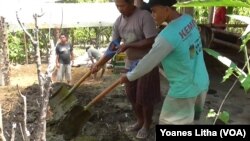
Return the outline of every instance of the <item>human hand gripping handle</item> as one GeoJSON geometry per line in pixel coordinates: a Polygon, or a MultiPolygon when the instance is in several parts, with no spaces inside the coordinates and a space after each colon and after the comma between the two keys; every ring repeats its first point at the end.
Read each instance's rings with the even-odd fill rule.
{"type": "Polygon", "coordinates": [[[128,46],[124,44],[122,44],[118,46],[117,49],[116,53],[118,54],[127,50],[128,48],[128,46]]]}
{"type": "Polygon", "coordinates": [[[121,84],[129,82],[128,78],[127,78],[126,74],[124,74],[119,78],[120,84],[121,84]]]}
{"type": "Polygon", "coordinates": [[[90,70],[92,74],[93,74],[99,71],[100,70],[100,66],[99,66],[98,62],[96,63],[91,65],[91,66],[90,70]]]}

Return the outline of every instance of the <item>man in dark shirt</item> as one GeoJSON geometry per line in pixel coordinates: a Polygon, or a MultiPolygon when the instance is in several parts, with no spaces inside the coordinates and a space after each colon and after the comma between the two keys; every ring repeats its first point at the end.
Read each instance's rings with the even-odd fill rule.
{"type": "Polygon", "coordinates": [[[56,66],[58,69],[57,77],[57,81],[62,82],[65,75],[65,79],[66,79],[68,84],[70,85],[71,83],[71,78],[72,80],[71,73],[71,60],[72,62],[74,57],[73,54],[73,48],[68,42],[68,38],[66,34],[62,33],[61,35],[60,33],[60,42],[56,47],[56,66]]]}

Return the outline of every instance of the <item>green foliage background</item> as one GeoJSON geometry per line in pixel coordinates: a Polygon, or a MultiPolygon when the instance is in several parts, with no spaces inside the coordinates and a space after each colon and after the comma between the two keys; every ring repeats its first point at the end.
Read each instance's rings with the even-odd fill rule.
{"type": "Polygon", "coordinates": [[[23,33],[24,32],[19,32],[13,33],[9,33],[8,38],[9,54],[10,58],[9,56],[10,62],[15,63],[22,63],[25,59],[25,54],[24,45],[22,41],[23,38],[22,38],[24,34],[23,33]]]}
{"type": "MultiPolygon", "coordinates": [[[[194,17],[199,24],[208,24],[209,7],[217,5],[227,5],[229,10],[229,14],[241,15],[250,16],[250,11],[247,6],[250,0],[210,0],[202,1],[198,0],[194,0],[187,4],[182,4],[176,5],[182,7],[194,7],[194,17]],[[238,7],[230,7],[233,5],[238,7]],[[209,2],[208,4],[204,2],[209,2]],[[234,3],[237,2],[237,5],[234,3]]],[[[62,29],[68,33],[69,33],[70,39],[74,45],[79,45],[84,46],[90,43],[94,40],[98,45],[98,46],[102,46],[108,43],[110,38],[112,27],[87,27],[83,28],[62,29]]],[[[10,60],[15,63],[24,63],[25,59],[24,43],[23,36],[23,32],[9,33],[9,42],[10,60]]],[[[53,34],[53,29],[49,30],[50,29],[40,29],[40,42],[41,54],[46,55],[48,51],[48,47],[49,39],[55,38],[53,34]]],[[[99,2],[111,2],[114,0],[63,0],[57,2],[64,3],[68,3],[99,2]]],[[[239,28],[228,28],[229,32],[241,33],[245,29],[239,28]]],[[[31,58],[33,50],[33,46],[31,45],[29,40],[27,40],[27,46],[29,49],[29,58],[31,58]]],[[[230,19],[229,22],[231,24],[242,24],[242,22],[234,19],[230,19]]]]}

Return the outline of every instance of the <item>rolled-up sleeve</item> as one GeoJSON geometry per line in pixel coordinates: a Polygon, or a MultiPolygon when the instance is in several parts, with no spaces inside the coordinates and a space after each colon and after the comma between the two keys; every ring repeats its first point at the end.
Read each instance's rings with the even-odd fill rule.
{"type": "Polygon", "coordinates": [[[157,36],[154,43],[152,48],[149,52],[149,53],[144,56],[139,62],[135,68],[134,67],[133,71],[129,72],[126,74],[129,81],[133,81],[139,78],[152,70],[155,66],[159,65],[159,64],[173,49],[169,43],[164,39],[160,36],[157,36]]]}

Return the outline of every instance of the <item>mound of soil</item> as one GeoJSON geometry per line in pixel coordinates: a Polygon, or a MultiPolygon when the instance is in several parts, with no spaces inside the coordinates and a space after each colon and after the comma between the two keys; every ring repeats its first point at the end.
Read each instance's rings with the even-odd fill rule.
{"type": "MultiPolygon", "coordinates": [[[[75,139],[80,141],[85,140],[94,140],[109,141],[113,140],[126,141],[133,141],[138,140],[135,138],[136,132],[126,132],[125,129],[129,124],[133,124],[135,121],[131,106],[127,99],[123,85],[119,85],[114,89],[105,97],[95,105],[94,105],[90,111],[92,115],[88,121],[84,123],[81,130],[79,134],[75,139]]],[[[99,80],[94,80],[92,76],[88,78],[81,84],[79,88],[77,88],[73,95],[77,98],[77,105],[85,106],[96,96],[101,93],[104,89],[108,87],[117,80],[120,75],[112,72],[112,70],[107,70],[103,78],[99,80]]],[[[84,75],[88,70],[88,68],[81,66],[83,67],[73,68],[73,74],[74,78],[74,83],[84,75]]],[[[146,140],[149,141],[154,140],[154,127],[152,126],[150,134],[146,140]]],[[[57,127],[60,128],[60,127],[52,125],[53,126],[49,127],[50,132],[58,133],[57,127]]],[[[158,117],[154,117],[154,124],[156,124],[158,117]]],[[[67,135],[64,135],[64,139],[68,139],[68,132],[67,135]]],[[[63,125],[69,127],[72,125],[63,125]]],[[[71,122],[66,124],[72,124],[71,122]]],[[[96,75],[99,76],[99,74],[96,75]]]]}
{"type": "MultiPolygon", "coordinates": [[[[24,119],[23,118],[23,107],[24,103],[20,94],[26,95],[27,101],[27,127],[31,135],[36,126],[40,112],[41,98],[40,97],[37,75],[36,64],[24,65],[12,66],[11,71],[11,86],[1,86],[0,92],[2,94],[0,98],[2,104],[4,132],[7,139],[10,139],[12,132],[12,126],[15,122],[17,124],[17,128],[15,128],[15,140],[22,140],[22,135],[20,127],[23,126],[24,119]]],[[[134,116],[129,102],[128,102],[125,94],[123,85],[119,85],[109,94],[98,103],[92,107],[91,112],[92,116],[90,118],[83,126],[78,136],[72,140],[80,141],[84,140],[93,141],[97,140],[108,141],[114,140],[125,141],[135,140],[136,132],[125,132],[126,126],[135,122],[134,116]]],[[[76,90],[73,94],[77,99],[79,105],[86,106],[92,99],[115,81],[120,75],[112,72],[112,70],[107,70],[103,78],[99,80],[94,80],[92,76],[86,79],[76,90]]],[[[50,123],[48,119],[47,130],[47,140],[52,141],[65,141],[64,135],[58,133],[55,125],[50,123]]],[[[77,82],[87,71],[89,68],[82,66],[80,67],[73,67],[72,70],[73,84],[77,82]]],[[[149,141],[154,139],[154,128],[153,125],[147,140],[149,141]]],[[[42,65],[43,73],[46,68],[46,65],[42,65]]],[[[157,118],[155,116],[155,124],[157,123],[157,118]]]]}

